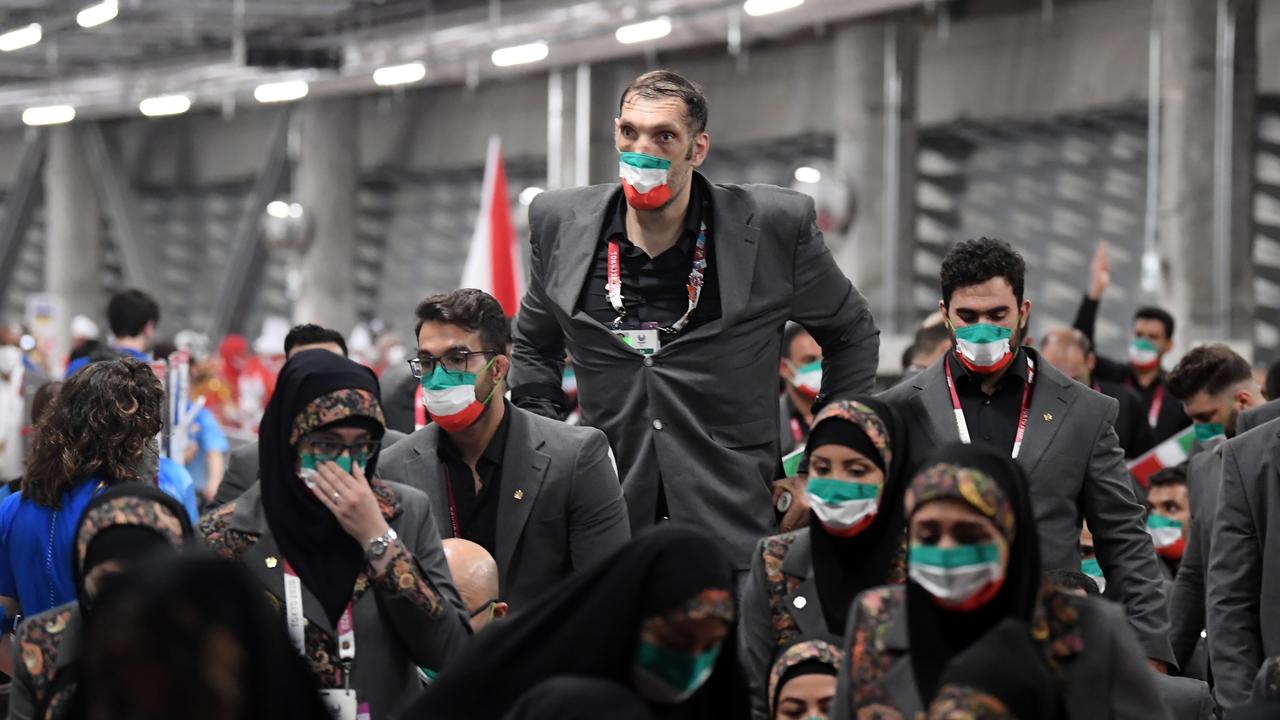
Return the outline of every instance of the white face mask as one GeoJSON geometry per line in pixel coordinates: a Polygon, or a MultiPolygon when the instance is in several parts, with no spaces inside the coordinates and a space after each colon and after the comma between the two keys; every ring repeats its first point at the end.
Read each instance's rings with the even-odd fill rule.
{"type": "Polygon", "coordinates": [[[0,346],[0,374],[9,375],[13,373],[21,364],[23,358],[23,354],[20,348],[11,345],[0,346]]]}

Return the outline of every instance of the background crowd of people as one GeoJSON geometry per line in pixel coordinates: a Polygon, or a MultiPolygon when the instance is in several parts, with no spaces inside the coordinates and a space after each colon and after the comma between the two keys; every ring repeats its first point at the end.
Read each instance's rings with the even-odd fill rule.
{"type": "Polygon", "coordinates": [[[1261,373],[1225,344],[1197,345],[1175,359],[1175,318],[1156,306],[1136,311],[1127,359],[1094,352],[1094,322],[1110,282],[1106,246],[1099,246],[1073,327],[1029,329],[1037,308],[1016,243],[985,238],[955,242],[940,266],[938,311],[921,324],[896,377],[878,376],[879,333],[866,301],[830,258],[807,197],[775,187],[713,184],[696,171],[709,151],[706,101],[695,83],[661,70],[637,77],[622,95],[616,127],[621,184],[542,193],[530,208],[532,280],[514,322],[488,292],[469,288],[425,297],[411,319],[416,349],[366,342],[360,354],[324,320],[263,332],[269,343],[223,338],[217,352],[189,331],[163,343],[161,307],[141,290],[117,292],[106,308],[108,339],[85,317],[65,367],[23,353],[20,327],[0,333],[0,378],[12,382],[0,407],[0,459],[9,479],[0,508],[1,657],[11,718],[788,718],[1263,718],[1280,710],[1279,558],[1265,531],[1280,508],[1280,399],[1270,403],[1280,371],[1261,373]]]}

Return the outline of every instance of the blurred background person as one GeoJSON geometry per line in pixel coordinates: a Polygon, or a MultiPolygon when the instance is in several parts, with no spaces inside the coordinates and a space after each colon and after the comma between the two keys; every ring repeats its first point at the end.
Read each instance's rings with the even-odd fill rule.
{"type": "Polygon", "coordinates": [[[1040,351],[1042,358],[1068,377],[1094,390],[1117,400],[1118,404],[1118,414],[1113,424],[1126,458],[1136,458],[1154,447],[1154,437],[1144,411],[1141,397],[1131,388],[1122,384],[1093,377],[1097,358],[1087,337],[1080,330],[1063,328],[1049,331],[1041,342],[1040,351]]]}
{"type": "Polygon", "coordinates": [[[460,538],[444,538],[442,545],[453,581],[465,607],[473,633],[478,633],[493,622],[503,619],[509,611],[509,605],[500,599],[498,566],[490,554],[479,544],[460,538]]]}
{"type": "MultiPolygon", "coordinates": [[[[160,306],[152,296],[142,290],[130,289],[113,294],[107,306],[107,316],[112,338],[111,348],[118,355],[123,355],[145,362],[151,361],[151,350],[160,320],[160,306]]],[[[65,374],[69,378],[94,359],[86,355],[75,359],[68,363],[65,374]]]]}
{"type": "Polygon", "coordinates": [[[821,386],[822,364],[822,348],[799,323],[788,323],[783,335],[783,350],[779,370],[779,375],[783,385],[783,391],[779,399],[780,455],[786,455],[794,450],[804,446],[813,418],[813,407],[821,386]]]}

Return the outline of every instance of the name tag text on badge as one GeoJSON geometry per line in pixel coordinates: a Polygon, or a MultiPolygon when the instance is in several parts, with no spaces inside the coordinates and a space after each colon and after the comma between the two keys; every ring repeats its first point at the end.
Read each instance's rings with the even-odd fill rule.
{"type": "Polygon", "coordinates": [[[624,343],[645,355],[651,355],[657,352],[660,347],[660,332],[656,329],[624,330],[620,330],[615,333],[624,343]]]}
{"type": "Polygon", "coordinates": [[[320,691],[322,701],[330,713],[331,717],[335,720],[357,720],[357,712],[358,706],[355,690],[331,689],[324,689],[320,691]]]}

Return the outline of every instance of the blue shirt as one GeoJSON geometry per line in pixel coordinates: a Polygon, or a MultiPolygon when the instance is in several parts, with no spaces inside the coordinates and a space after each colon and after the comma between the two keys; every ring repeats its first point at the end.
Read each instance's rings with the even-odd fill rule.
{"type": "MultiPolygon", "coordinates": [[[[94,495],[107,485],[98,478],[91,478],[62,493],[58,509],[41,506],[17,492],[0,501],[0,595],[16,599],[26,617],[77,599],[71,559],[76,527],[85,509],[94,495]]],[[[194,521],[196,514],[194,490],[188,474],[176,463],[161,457],[158,487],[180,501],[194,521]]]]}
{"type": "Polygon", "coordinates": [[[186,468],[190,474],[197,491],[202,491],[207,484],[208,472],[206,455],[210,452],[220,452],[225,454],[229,449],[228,439],[212,412],[203,407],[196,416],[191,430],[190,439],[197,445],[197,453],[186,468]]]}
{"type": "MultiPolygon", "coordinates": [[[[65,373],[65,377],[69,377],[85,367],[89,364],[89,358],[87,355],[78,358],[68,363],[65,373]]],[[[115,350],[123,355],[146,362],[150,362],[152,358],[150,354],[141,352],[128,348],[124,348],[116,347],[115,350]]]]}

